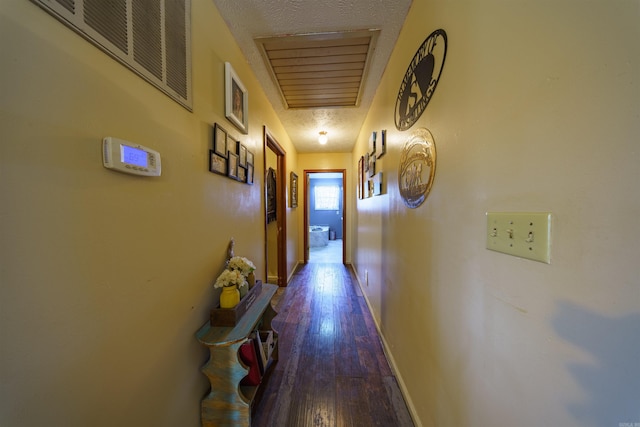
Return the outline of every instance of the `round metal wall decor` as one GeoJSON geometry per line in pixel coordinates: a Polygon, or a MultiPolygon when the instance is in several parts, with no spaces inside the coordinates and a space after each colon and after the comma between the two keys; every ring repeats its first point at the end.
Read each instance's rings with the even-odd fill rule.
{"type": "Polygon", "coordinates": [[[445,62],[447,47],[447,36],[445,30],[439,29],[430,34],[416,52],[406,72],[398,93],[395,109],[395,124],[397,129],[401,131],[407,130],[419,119],[430,100],[438,83],[445,62]]]}
{"type": "Polygon", "coordinates": [[[435,175],[436,163],[436,149],[434,140],[432,134],[425,128],[419,128],[411,134],[409,138],[405,143],[401,154],[398,175],[399,192],[405,204],[410,208],[417,208],[425,201],[431,189],[435,175]]]}

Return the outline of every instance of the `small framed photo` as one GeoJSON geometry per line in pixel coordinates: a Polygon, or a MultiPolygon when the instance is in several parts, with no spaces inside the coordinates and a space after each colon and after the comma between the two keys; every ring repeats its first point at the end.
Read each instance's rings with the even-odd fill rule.
{"type": "Polygon", "coordinates": [[[369,157],[369,162],[368,175],[369,177],[373,177],[375,175],[376,171],[376,157],[377,156],[373,155],[369,157]]]}
{"type": "Polygon", "coordinates": [[[254,155],[252,151],[247,150],[247,165],[254,165],[254,155]]]}
{"type": "Polygon", "coordinates": [[[369,153],[372,157],[376,152],[377,132],[373,131],[369,139],[369,153]]]}
{"type": "Polygon", "coordinates": [[[223,175],[227,175],[227,160],[225,157],[221,156],[214,151],[216,150],[209,150],[210,154],[209,171],[212,172],[223,175]]]}
{"type": "Polygon", "coordinates": [[[374,196],[381,195],[382,193],[382,184],[383,176],[382,172],[380,172],[374,176],[372,180],[373,184],[373,194],[374,196]]]}
{"type": "Polygon", "coordinates": [[[248,164],[247,169],[247,181],[246,179],[247,184],[252,185],[254,182],[254,168],[253,164],[248,164]]]}
{"type": "Polygon", "coordinates": [[[364,158],[364,171],[367,172],[369,171],[369,153],[367,153],[363,156],[364,158]]]}
{"type": "Polygon", "coordinates": [[[294,172],[290,172],[290,207],[295,209],[298,205],[298,176],[294,172]]]}
{"type": "Polygon", "coordinates": [[[225,62],[225,116],[243,133],[248,134],[248,93],[232,66],[229,62],[225,62]]]}
{"type": "Polygon", "coordinates": [[[380,142],[377,157],[378,158],[382,157],[386,152],[386,135],[387,131],[382,129],[381,133],[380,142]]]}
{"type": "Polygon", "coordinates": [[[246,183],[247,179],[247,172],[246,168],[242,167],[243,166],[238,166],[238,181],[246,183]]]}
{"type": "Polygon", "coordinates": [[[228,161],[227,176],[234,179],[238,180],[238,155],[232,152],[233,151],[228,151],[228,161]]]}
{"type": "Polygon", "coordinates": [[[358,167],[358,178],[357,191],[358,199],[363,199],[364,197],[364,173],[365,175],[364,166],[364,156],[361,156],[359,160],[358,167]]]}
{"type": "Polygon", "coordinates": [[[239,157],[239,165],[243,167],[247,167],[247,151],[246,146],[245,146],[239,141],[237,141],[237,153],[239,157]]]}
{"type": "Polygon", "coordinates": [[[213,144],[215,153],[225,158],[226,160],[227,152],[227,133],[220,125],[216,123],[214,127],[214,142],[213,144]]]}

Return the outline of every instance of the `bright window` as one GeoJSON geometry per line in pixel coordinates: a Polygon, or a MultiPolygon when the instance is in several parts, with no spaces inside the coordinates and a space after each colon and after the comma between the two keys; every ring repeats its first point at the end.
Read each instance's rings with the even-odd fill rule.
{"type": "Polygon", "coordinates": [[[337,186],[317,186],[314,188],[315,204],[315,210],[339,210],[340,188],[337,186]]]}

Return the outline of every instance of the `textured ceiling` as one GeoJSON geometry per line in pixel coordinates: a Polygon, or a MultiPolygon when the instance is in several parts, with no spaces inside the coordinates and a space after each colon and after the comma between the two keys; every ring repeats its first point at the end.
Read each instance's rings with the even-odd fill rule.
{"type": "Polygon", "coordinates": [[[350,152],[355,142],[411,3],[409,0],[213,0],[238,43],[254,73],[262,84],[268,97],[298,152],[350,152]],[[380,31],[366,74],[358,107],[345,107],[302,109],[287,109],[279,90],[269,72],[255,39],[259,38],[301,34],[364,30],[375,29],[380,31]],[[329,141],[324,147],[318,144],[318,134],[322,129],[328,132],[329,141]]]}

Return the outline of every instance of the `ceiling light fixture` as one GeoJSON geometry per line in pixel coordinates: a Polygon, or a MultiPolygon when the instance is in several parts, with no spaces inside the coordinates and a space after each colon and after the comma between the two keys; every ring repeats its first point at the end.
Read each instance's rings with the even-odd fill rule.
{"type": "Polygon", "coordinates": [[[320,131],[318,140],[319,144],[324,145],[328,142],[328,138],[327,133],[326,131],[320,131]]]}

